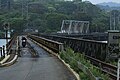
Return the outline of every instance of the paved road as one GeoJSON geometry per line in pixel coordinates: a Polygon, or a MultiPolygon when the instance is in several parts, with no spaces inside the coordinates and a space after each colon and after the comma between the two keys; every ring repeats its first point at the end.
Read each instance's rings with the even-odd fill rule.
{"type": "Polygon", "coordinates": [[[28,47],[24,48],[21,48],[22,52],[21,50],[22,57],[19,58],[17,62],[13,65],[9,67],[1,68],[0,69],[0,80],[75,80],[75,78],[63,64],[55,57],[49,54],[44,50],[37,45],[32,42],[28,40],[29,43],[32,44],[32,45],[37,51],[40,57],[38,58],[32,58],[30,53],[28,47]]]}

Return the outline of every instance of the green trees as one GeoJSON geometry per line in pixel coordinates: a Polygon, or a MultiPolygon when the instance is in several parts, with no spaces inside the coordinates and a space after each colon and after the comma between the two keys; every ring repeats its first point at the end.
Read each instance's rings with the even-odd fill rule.
{"type": "MultiPolygon", "coordinates": [[[[90,31],[93,32],[103,32],[109,29],[109,18],[110,20],[109,12],[106,12],[102,10],[96,6],[89,2],[82,2],[82,0],[64,1],[66,0],[27,0],[11,0],[12,6],[11,10],[9,11],[4,10],[4,8],[1,9],[0,16],[0,26],[2,26],[4,22],[9,21],[11,25],[11,29],[12,27],[13,29],[23,31],[23,29],[29,28],[32,29],[39,29],[39,31],[43,33],[48,32],[56,32],[60,30],[62,20],[67,19],[77,20],[81,20],[90,21],[90,31]],[[27,14],[27,3],[28,5],[28,17],[27,14]],[[26,26],[28,23],[28,27],[26,26]]],[[[3,2],[4,5],[6,3],[4,2],[8,0],[5,0],[3,2]]],[[[117,17],[116,18],[117,20],[117,17]]]]}
{"type": "Polygon", "coordinates": [[[91,30],[90,28],[91,32],[104,32],[108,30],[109,30],[109,15],[106,14],[101,12],[101,14],[100,14],[96,17],[93,18],[91,25],[91,30]]]}
{"type": "Polygon", "coordinates": [[[110,13],[110,29],[114,29],[115,30],[120,29],[119,25],[120,27],[120,11],[116,10],[112,10],[110,13]]]}
{"type": "Polygon", "coordinates": [[[37,3],[34,2],[32,3],[30,3],[29,6],[29,12],[31,13],[44,14],[48,11],[47,7],[44,5],[40,3],[36,2],[37,3]]]}
{"type": "Polygon", "coordinates": [[[57,11],[55,12],[60,13],[61,13],[69,15],[72,15],[76,9],[77,7],[73,2],[65,1],[67,2],[62,2],[58,3],[55,7],[57,11]]]}
{"type": "Polygon", "coordinates": [[[49,29],[50,32],[56,32],[59,31],[62,23],[62,20],[68,19],[68,16],[64,14],[54,13],[48,13],[47,15],[46,13],[46,18],[45,18],[47,22],[47,27],[48,27],[47,31],[49,29]],[[52,31],[50,31],[50,30],[51,30],[52,31]]]}
{"type": "Polygon", "coordinates": [[[25,19],[21,18],[12,18],[8,20],[10,21],[9,22],[12,30],[13,28],[15,31],[15,32],[19,33],[23,31],[25,29],[24,25],[26,21],[25,19]]]}
{"type": "Polygon", "coordinates": [[[10,24],[10,29],[14,29],[16,32],[20,32],[23,31],[21,30],[25,28],[23,28],[24,26],[25,21],[26,23],[25,19],[21,18],[21,14],[19,12],[15,11],[13,12],[12,12],[0,15],[0,22],[1,28],[0,29],[3,30],[3,25],[6,21],[7,22],[10,24]]]}

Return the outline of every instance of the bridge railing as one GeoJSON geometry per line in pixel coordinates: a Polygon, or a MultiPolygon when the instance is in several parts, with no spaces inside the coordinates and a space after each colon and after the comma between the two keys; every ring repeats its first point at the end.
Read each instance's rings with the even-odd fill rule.
{"type": "Polygon", "coordinates": [[[43,45],[47,47],[57,53],[58,53],[63,50],[63,44],[62,43],[51,40],[41,37],[40,37],[33,35],[28,35],[28,37],[43,45]]]}
{"type": "Polygon", "coordinates": [[[103,42],[91,40],[82,39],[72,38],[60,36],[48,35],[41,35],[39,36],[43,37],[53,40],[63,43],[64,43],[64,47],[68,47],[72,48],[75,52],[80,52],[85,54],[86,55],[90,56],[94,58],[96,58],[103,61],[106,59],[107,52],[108,50],[107,43],[105,42],[103,42]]]}
{"type": "Polygon", "coordinates": [[[10,54],[12,46],[15,42],[17,37],[15,34],[6,45],[6,48],[7,54],[10,54]]]}
{"type": "Polygon", "coordinates": [[[85,53],[86,54],[85,57],[86,58],[90,60],[92,64],[93,64],[98,67],[98,69],[104,73],[109,75],[111,79],[112,78],[113,80],[117,79],[117,73],[116,75],[117,71],[117,66],[112,65],[108,63],[106,63],[103,61],[100,60],[105,60],[107,53],[107,47],[108,47],[106,42],[95,41],[91,40],[80,39],[72,38],[58,36],[48,35],[41,35],[41,36],[46,38],[49,39],[64,43],[64,47],[68,47],[67,46],[72,48],[73,49],[75,50],[73,51],[85,53]],[[96,57],[98,59],[95,59],[96,57]],[[93,54],[94,56],[92,56],[93,54]],[[95,56],[95,58],[93,57],[95,56]]]}

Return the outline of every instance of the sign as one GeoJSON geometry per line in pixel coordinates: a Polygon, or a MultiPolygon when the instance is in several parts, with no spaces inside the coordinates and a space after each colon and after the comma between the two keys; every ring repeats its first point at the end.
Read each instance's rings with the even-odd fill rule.
{"type": "Polygon", "coordinates": [[[120,44],[120,31],[110,31],[112,32],[108,32],[108,52],[112,54],[113,53],[117,53],[118,55],[120,44]]]}

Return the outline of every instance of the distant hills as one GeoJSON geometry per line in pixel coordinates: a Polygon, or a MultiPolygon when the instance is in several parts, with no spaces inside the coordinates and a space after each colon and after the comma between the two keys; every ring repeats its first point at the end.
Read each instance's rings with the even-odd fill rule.
{"type": "Polygon", "coordinates": [[[99,5],[112,7],[120,7],[120,3],[110,2],[105,3],[107,2],[96,4],[99,5]]]}
{"type": "Polygon", "coordinates": [[[112,9],[116,10],[120,10],[120,3],[110,2],[105,3],[107,2],[96,4],[96,5],[102,9],[107,10],[114,10],[112,9]]]}

